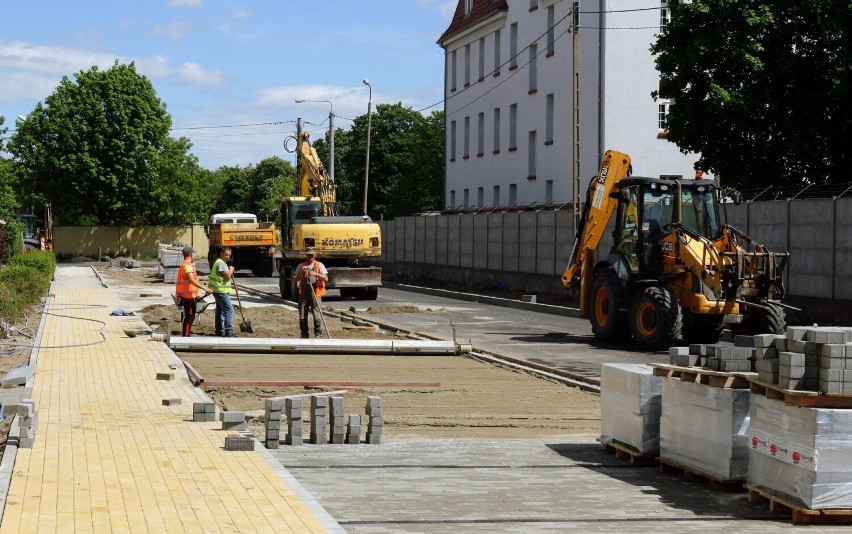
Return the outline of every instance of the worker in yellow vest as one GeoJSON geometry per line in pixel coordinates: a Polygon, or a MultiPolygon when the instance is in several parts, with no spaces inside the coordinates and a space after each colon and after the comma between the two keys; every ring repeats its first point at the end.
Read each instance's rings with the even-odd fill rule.
{"type": "Polygon", "coordinates": [[[232,290],[232,282],[235,268],[227,264],[232,255],[231,247],[224,247],[215,261],[211,268],[208,284],[213,294],[216,305],[215,328],[215,335],[225,337],[238,337],[233,331],[233,321],[234,311],[230,297],[232,290]]]}

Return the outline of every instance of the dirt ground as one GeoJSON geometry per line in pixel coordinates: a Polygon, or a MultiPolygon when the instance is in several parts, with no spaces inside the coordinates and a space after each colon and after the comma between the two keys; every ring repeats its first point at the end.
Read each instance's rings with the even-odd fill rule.
{"type": "MultiPolygon", "coordinates": [[[[600,432],[599,396],[512,369],[478,361],[466,356],[364,356],[180,353],[179,357],[191,363],[207,381],[357,381],[435,384],[430,386],[306,387],[200,386],[224,409],[250,412],[250,430],[260,437],[263,432],[263,398],[342,390],[347,414],[365,414],[367,396],[380,396],[385,419],[384,438],[408,437],[530,438],[573,435],[598,436],[600,432]]],[[[178,309],[172,305],[151,302],[151,295],[168,295],[171,291],[151,267],[131,269],[101,265],[95,267],[104,280],[132,310],[139,314],[152,327],[178,334],[180,329],[178,309]]],[[[244,307],[245,318],[255,332],[239,332],[242,337],[299,337],[297,314],[292,308],[278,305],[258,306],[244,307]]],[[[371,332],[338,317],[327,316],[326,321],[331,338],[396,338],[399,334],[387,331],[371,332]]],[[[215,305],[211,305],[194,324],[193,335],[212,336],[215,305]]],[[[393,308],[374,306],[373,312],[428,313],[410,305],[393,308]]],[[[309,401],[304,402],[305,427],[309,427],[309,401]]],[[[235,332],[243,320],[237,309],[234,320],[235,332]]],[[[361,317],[369,323],[369,311],[361,317]]]]}

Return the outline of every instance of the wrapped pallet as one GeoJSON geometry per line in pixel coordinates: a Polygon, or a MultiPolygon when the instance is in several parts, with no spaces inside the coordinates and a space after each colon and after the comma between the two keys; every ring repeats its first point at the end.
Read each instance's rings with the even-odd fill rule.
{"type": "Polygon", "coordinates": [[[852,409],[815,408],[787,406],[784,400],[770,399],[756,394],[752,400],[748,483],[800,502],[806,508],[819,510],[852,508],[852,409]]]}
{"type": "Polygon", "coordinates": [[[617,442],[634,448],[640,453],[655,455],[659,452],[660,422],[662,378],[653,375],[653,369],[646,364],[603,364],[601,375],[601,443],[617,442]]]}
{"type": "Polygon", "coordinates": [[[660,425],[660,457],[664,460],[669,460],[693,471],[723,481],[745,479],[748,469],[748,440],[750,391],[746,389],[717,387],[667,377],[663,382],[662,393],[662,411],[660,425]]]}

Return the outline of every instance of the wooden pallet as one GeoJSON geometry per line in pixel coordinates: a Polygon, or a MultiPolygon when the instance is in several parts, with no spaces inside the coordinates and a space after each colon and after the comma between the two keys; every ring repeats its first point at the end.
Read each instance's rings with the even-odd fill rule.
{"type": "Polygon", "coordinates": [[[790,497],[783,497],[765,488],[746,484],[745,488],[749,491],[749,502],[769,502],[770,511],[778,513],[790,513],[793,524],[852,524],[852,509],[838,509],[816,510],[807,508],[800,504],[790,497]]]}
{"type": "Polygon", "coordinates": [[[690,466],[686,466],[674,460],[662,457],[658,457],[659,467],[660,472],[682,472],[684,480],[689,481],[706,482],[711,490],[716,491],[729,491],[733,492],[740,491],[744,491],[744,479],[721,479],[717,477],[690,466]]]}
{"type": "Polygon", "coordinates": [[[614,440],[605,442],[600,438],[595,439],[601,444],[603,451],[615,454],[616,458],[622,458],[629,457],[631,464],[638,465],[657,465],[656,455],[652,455],[640,452],[631,446],[614,440]]]}
{"type": "Polygon", "coordinates": [[[793,390],[783,389],[775,384],[771,384],[752,378],[750,381],[750,391],[754,394],[762,395],[770,399],[783,400],[786,405],[804,407],[835,408],[852,408],[852,395],[844,394],[826,394],[816,391],[793,390]]]}
{"type": "Polygon", "coordinates": [[[745,389],[749,388],[749,382],[752,377],[756,377],[757,373],[747,372],[736,372],[736,373],[716,371],[700,367],[686,367],[664,364],[652,364],[653,368],[653,374],[657,376],[680,379],[682,381],[699,383],[715,387],[730,389],[745,389]]]}

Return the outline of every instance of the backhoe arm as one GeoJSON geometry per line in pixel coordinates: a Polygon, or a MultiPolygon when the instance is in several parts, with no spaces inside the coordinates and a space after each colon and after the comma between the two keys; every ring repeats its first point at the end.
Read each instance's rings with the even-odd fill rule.
{"type": "Polygon", "coordinates": [[[317,196],[322,198],[323,216],[337,216],[336,195],[336,185],[331,180],[315,149],[310,144],[308,132],[300,132],[298,138],[298,166],[299,196],[317,196]]]}
{"type": "Polygon", "coordinates": [[[591,290],[592,274],[591,270],[594,253],[598,246],[608,223],[618,204],[618,199],[611,195],[617,183],[631,174],[631,158],[627,154],[610,150],[604,156],[599,172],[589,185],[582,216],[578,224],[571,255],[567,267],[562,276],[564,287],[571,288],[579,286],[587,292],[591,290]]]}

